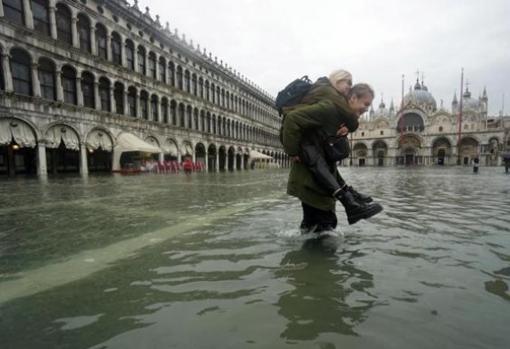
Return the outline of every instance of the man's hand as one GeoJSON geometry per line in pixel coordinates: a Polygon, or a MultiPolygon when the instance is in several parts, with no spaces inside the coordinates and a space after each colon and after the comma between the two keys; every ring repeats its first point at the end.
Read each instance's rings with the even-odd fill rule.
{"type": "Polygon", "coordinates": [[[337,131],[336,135],[339,136],[346,136],[349,132],[348,128],[344,125],[346,124],[341,124],[338,130],[337,131]]]}

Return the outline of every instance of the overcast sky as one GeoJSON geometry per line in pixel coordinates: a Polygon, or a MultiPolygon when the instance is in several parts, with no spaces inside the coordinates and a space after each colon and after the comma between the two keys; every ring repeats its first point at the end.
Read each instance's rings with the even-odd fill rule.
{"type": "Polygon", "coordinates": [[[423,72],[425,84],[439,105],[442,98],[449,109],[454,92],[460,90],[460,74],[462,66],[474,97],[478,97],[486,85],[489,98],[489,113],[496,116],[502,107],[503,93],[507,99],[505,111],[510,114],[510,0],[383,0],[353,0],[349,1],[335,0],[191,0],[181,1],[159,0],[139,0],[139,7],[144,10],[147,5],[153,18],[158,13],[163,24],[168,21],[172,30],[177,27],[179,32],[209,51],[273,95],[296,77],[308,75],[314,80],[340,67],[353,72],[355,82],[369,82],[376,92],[375,109],[379,104],[383,94],[387,107],[393,98],[396,106],[401,101],[401,76],[405,73],[405,93],[416,80],[416,71],[423,72]]]}

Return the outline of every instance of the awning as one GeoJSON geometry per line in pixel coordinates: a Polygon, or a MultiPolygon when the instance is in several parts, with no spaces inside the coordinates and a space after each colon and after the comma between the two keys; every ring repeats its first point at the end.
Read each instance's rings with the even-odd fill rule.
{"type": "Polygon", "coordinates": [[[30,127],[26,124],[20,121],[12,119],[0,119],[0,145],[6,145],[10,144],[13,138],[16,143],[21,147],[35,147],[36,143],[36,139],[34,133],[30,127]]]}
{"type": "Polygon", "coordinates": [[[255,150],[251,150],[249,156],[251,160],[262,159],[272,159],[272,157],[259,152],[255,150]]]}
{"type": "Polygon", "coordinates": [[[161,149],[146,142],[132,134],[128,133],[123,133],[117,137],[117,143],[114,148],[115,151],[120,153],[125,152],[137,152],[135,151],[150,153],[162,153],[161,149]]]}

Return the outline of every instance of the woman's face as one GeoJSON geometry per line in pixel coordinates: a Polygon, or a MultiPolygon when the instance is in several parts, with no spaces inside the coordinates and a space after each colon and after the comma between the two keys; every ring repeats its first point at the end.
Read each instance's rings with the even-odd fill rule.
{"type": "Polygon", "coordinates": [[[352,85],[352,79],[346,79],[337,81],[335,86],[336,90],[341,94],[347,96],[349,92],[352,85]]]}
{"type": "Polygon", "coordinates": [[[369,94],[361,97],[352,96],[349,100],[349,105],[354,112],[359,116],[366,112],[372,103],[374,97],[369,94]]]}

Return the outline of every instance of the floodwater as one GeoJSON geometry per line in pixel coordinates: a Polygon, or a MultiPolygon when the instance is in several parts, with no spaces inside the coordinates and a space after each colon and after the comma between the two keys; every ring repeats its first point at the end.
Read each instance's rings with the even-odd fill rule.
{"type": "Polygon", "coordinates": [[[477,176],[468,168],[395,169],[354,168],[341,170],[348,181],[383,204],[385,211],[370,220],[349,227],[341,206],[337,208],[339,227],[335,235],[319,238],[298,233],[301,205],[293,198],[285,196],[286,170],[261,170],[216,174],[119,176],[0,180],[0,345],[1,349],[62,348],[78,349],[241,348],[510,348],[510,176],[501,168],[482,168],[477,176]]]}

